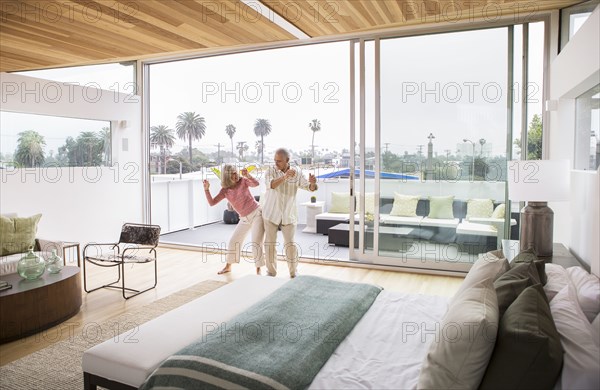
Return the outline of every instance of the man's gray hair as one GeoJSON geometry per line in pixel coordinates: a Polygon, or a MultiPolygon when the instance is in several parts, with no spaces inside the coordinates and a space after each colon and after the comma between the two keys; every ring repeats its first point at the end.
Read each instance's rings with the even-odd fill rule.
{"type": "Polygon", "coordinates": [[[278,154],[284,156],[288,161],[290,158],[290,154],[287,149],[283,148],[278,148],[275,152],[276,156],[278,154]]]}

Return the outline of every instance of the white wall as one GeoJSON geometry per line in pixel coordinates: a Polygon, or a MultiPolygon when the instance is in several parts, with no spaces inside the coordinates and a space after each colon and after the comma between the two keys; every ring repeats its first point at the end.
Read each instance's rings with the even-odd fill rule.
{"type": "MultiPolygon", "coordinates": [[[[557,110],[550,112],[550,126],[546,128],[549,143],[547,159],[569,159],[572,163],[574,159],[575,131],[575,98],[600,83],[600,47],[598,38],[600,34],[600,7],[597,7],[591,16],[552,62],[550,74],[550,99],[558,103],[557,110]]],[[[600,259],[599,207],[600,197],[598,190],[598,172],[589,172],[573,171],[571,179],[572,186],[570,202],[550,204],[555,213],[554,229],[554,241],[564,243],[580,258],[597,269],[600,259]]]]}
{"type": "Polygon", "coordinates": [[[16,212],[23,217],[38,213],[43,214],[38,227],[38,237],[79,242],[83,244],[90,242],[104,242],[117,240],[122,222],[143,222],[142,181],[142,148],[141,107],[139,98],[104,90],[98,90],[14,74],[0,73],[2,110],[17,112],[113,121],[113,166],[100,168],[55,168],[0,170],[0,213],[16,212]],[[116,124],[126,120],[127,126],[123,128],[116,124]],[[123,150],[123,139],[127,140],[128,150],[123,150]]]}

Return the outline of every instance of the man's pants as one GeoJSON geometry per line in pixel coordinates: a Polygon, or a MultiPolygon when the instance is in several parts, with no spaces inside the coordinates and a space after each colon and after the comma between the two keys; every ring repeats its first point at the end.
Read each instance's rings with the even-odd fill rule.
{"type": "MultiPolygon", "coordinates": [[[[264,219],[265,235],[265,257],[269,277],[277,275],[277,233],[279,225],[273,223],[264,219]]],[[[291,277],[295,277],[298,261],[298,253],[294,237],[296,229],[296,224],[288,224],[286,225],[281,225],[281,229],[284,239],[284,251],[290,274],[291,277]]]]}
{"type": "Polygon", "coordinates": [[[264,266],[263,246],[264,232],[264,225],[262,219],[262,211],[260,207],[244,217],[241,217],[229,241],[229,243],[226,258],[228,264],[239,263],[241,256],[241,252],[245,237],[251,230],[251,248],[243,248],[246,249],[250,249],[252,253],[252,257],[255,261],[256,268],[264,266]]]}

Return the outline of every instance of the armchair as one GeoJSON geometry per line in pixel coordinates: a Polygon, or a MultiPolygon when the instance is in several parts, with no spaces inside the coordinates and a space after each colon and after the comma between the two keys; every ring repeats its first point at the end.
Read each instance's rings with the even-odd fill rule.
{"type": "Polygon", "coordinates": [[[102,288],[113,288],[120,289],[124,299],[128,299],[147,291],[156,287],[157,281],[157,257],[155,248],[158,244],[161,227],[157,225],[147,225],[141,224],[125,223],[122,228],[119,241],[115,243],[108,243],[104,244],[94,243],[87,244],[84,248],[83,253],[83,262],[84,290],[89,293],[102,288]],[[125,277],[125,264],[144,264],[142,263],[154,262],[154,284],[150,287],[143,290],[134,289],[126,286],[125,277]],[[86,263],[90,263],[100,267],[117,267],[118,273],[117,279],[113,282],[88,290],[86,268],[86,263]],[[126,292],[130,293],[128,296],[126,292]]]}

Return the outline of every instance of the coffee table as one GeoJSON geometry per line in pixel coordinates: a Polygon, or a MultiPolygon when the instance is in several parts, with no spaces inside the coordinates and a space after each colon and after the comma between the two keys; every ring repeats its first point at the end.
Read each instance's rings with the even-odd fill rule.
{"type": "MultiPolygon", "coordinates": [[[[402,227],[380,226],[379,231],[380,240],[379,245],[380,250],[405,252],[410,248],[414,241],[415,228],[409,227],[402,227]]],[[[332,245],[349,247],[349,224],[343,223],[334,226],[328,229],[328,243],[332,245]]],[[[373,228],[367,227],[365,230],[365,246],[373,248],[373,228]]],[[[357,229],[354,232],[354,247],[358,248],[359,235],[357,229]]]]}
{"type": "Polygon", "coordinates": [[[12,284],[12,288],[0,292],[0,343],[12,341],[45,330],[66,320],[78,312],[82,303],[82,296],[80,272],[80,267],[66,266],[59,274],[50,274],[46,272],[37,280],[29,281],[22,278],[17,274],[2,275],[1,279],[12,284]]]}

